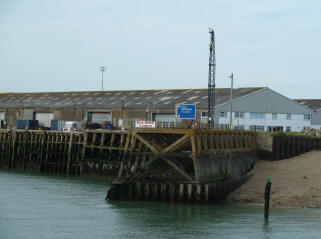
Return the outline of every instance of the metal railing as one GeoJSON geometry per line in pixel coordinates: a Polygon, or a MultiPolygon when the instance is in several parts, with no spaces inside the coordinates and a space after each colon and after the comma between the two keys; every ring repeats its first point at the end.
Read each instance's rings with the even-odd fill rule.
{"type": "MultiPolygon", "coordinates": [[[[217,124],[213,127],[212,127],[207,123],[187,122],[183,122],[155,122],[155,128],[162,129],[160,128],[169,129],[208,129],[227,130],[245,130],[244,128],[232,126],[228,124],[217,124]]],[[[129,128],[131,129],[136,128],[136,121],[129,121],[129,128]]],[[[256,131],[256,127],[253,127],[255,128],[251,131],[256,131]]]]}

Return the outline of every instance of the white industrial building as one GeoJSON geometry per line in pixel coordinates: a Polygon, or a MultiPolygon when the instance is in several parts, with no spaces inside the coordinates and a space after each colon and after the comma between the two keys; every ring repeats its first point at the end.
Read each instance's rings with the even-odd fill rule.
{"type": "MultiPolygon", "coordinates": [[[[250,130],[256,128],[257,130],[272,131],[294,131],[298,132],[304,129],[311,127],[311,115],[313,110],[266,87],[249,94],[237,98],[232,101],[232,127],[242,129],[250,130]]],[[[226,102],[216,106],[216,122],[222,125],[226,125],[230,124],[230,102],[226,102]]]]}
{"type": "Polygon", "coordinates": [[[316,129],[321,129],[321,99],[295,99],[295,101],[312,109],[313,111],[311,117],[311,128],[316,129]]]}

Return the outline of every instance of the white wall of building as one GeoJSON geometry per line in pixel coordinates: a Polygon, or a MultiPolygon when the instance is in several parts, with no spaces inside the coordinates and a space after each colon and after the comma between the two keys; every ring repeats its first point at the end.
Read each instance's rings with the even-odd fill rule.
{"type": "Polygon", "coordinates": [[[312,119],[311,128],[317,129],[321,129],[321,109],[318,110],[313,112],[312,115],[312,119]]]}
{"type": "MultiPolygon", "coordinates": [[[[268,88],[265,88],[261,90],[233,100],[232,110],[233,109],[232,125],[237,122],[237,125],[242,126],[247,130],[252,126],[264,126],[264,130],[267,131],[269,126],[274,127],[282,127],[284,131],[293,131],[298,132],[306,128],[311,128],[311,118],[312,110],[268,88]],[[244,118],[235,118],[235,112],[244,112],[244,118]],[[263,118],[255,117],[251,117],[251,113],[263,114],[263,118]],[[291,114],[291,119],[287,119],[287,114],[291,114]],[[276,119],[273,119],[273,114],[276,114],[276,119]],[[305,115],[309,116],[305,120],[305,115]]],[[[215,116],[216,114],[215,120],[220,124],[230,124],[230,103],[228,102],[216,107],[215,116]],[[219,117],[221,112],[226,112],[226,118],[219,117]]]]}
{"type": "MultiPolygon", "coordinates": [[[[264,130],[266,131],[268,130],[268,126],[278,126],[283,127],[283,131],[286,131],[287,127],[290,127],[290,131],[297,132],[301,131],[305,128],[310,128],[311,126],[311,120],[305,120],[304,118],[304,114],[291,114],[291,119],[287,119],[287,114],[277,113],[277,118],[276,120],[272,118],[272,113],[264,113],[265,115],[264,119],[255,119],[251,118],[251,112],[244,112],[244,118],[235,118],[235,112],[233,112],[232,115],[232,124],[236,124],[236,121],[238,126],[244,126],[244,129],[249,130],[251,125],[260,126],[264,126],[264,130]]],[[[219,124],[230,124],[230,112],[226,112],[226,117],[224,118],[220,117],[219,120],[219,124]]],[[[219,112],[216,113],[219,114],[219,112]]]]}

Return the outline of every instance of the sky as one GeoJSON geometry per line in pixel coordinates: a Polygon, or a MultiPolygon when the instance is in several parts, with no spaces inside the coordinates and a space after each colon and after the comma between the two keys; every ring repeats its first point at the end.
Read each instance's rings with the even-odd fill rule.
{"type": "Polygon", "coordinates": [[[206,88],[208,80],[209,37],[208,28],[214,26],[216,45],[216,87],[221,88],[230,87],[229,74],[234,72],[234,87],[249,87],[266,86],[290,98],[321,98],[321,79],[319,71],[321,64],[321,0],[268,0],[264,1],[250,0],[152,0],[90,0],[0,0],[0,92],[84,91],[101,90],[101,73],[98,66],[107,66],[104,75],[104,90],[121,90],[195,88],[206,88]]]}

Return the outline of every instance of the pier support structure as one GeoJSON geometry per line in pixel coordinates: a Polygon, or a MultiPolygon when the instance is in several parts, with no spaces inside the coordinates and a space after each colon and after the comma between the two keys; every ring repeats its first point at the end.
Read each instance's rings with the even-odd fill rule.
{"type": "Polygon", "coordinates": [[[135,199],[198,202],[208,202],[223,198],[230,192],[234,190],[251,176],[248,173],[252,168],[256,159],[256,143],[255,132],[246,131],[201,129],[135,129],[128,132],[128,136],[126,142],[118,174],[118,180],[114,182],[108,193],[107,198],[113,200],[135,199]]]}

